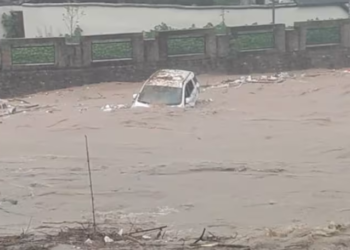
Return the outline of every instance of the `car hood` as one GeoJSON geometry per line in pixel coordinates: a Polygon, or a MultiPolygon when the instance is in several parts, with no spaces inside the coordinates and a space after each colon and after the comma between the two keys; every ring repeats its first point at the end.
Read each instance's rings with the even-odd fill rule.
{"type": "MultiPolygon", "coordinates": [[[[153,106],[154,105],[142,103],[137,101],[135,101],[131,107],[133,108],[134,107],[144,107],[148,108],[153,106]]],[[[183,107],[185,106],[181,104],[179,105],[163,105],[166,107],[183,107]]]]}

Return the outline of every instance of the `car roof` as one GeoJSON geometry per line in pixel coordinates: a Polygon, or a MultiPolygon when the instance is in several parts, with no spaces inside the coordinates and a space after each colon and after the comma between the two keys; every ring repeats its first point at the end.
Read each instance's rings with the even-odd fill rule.
{"type": "Polygon", "coordinates": [[[190,71],[173,69],[163,69],[156,72],[147,80],[145,84],[147,85],[158,86],[166,86],[171,87],[182,88],[185,82],[185,80],[189,78],[194,76],[194,73],[190,71]]]}

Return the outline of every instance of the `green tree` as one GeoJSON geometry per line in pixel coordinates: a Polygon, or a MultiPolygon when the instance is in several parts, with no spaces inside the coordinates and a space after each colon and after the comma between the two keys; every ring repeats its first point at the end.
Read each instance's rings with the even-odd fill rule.
{"type": "Polygon", "coordinates": [[[18,24],[15,13],[12,10],[9,14],[5,13],[3,13],[1,22],[3,27],[4,27],[5,32],[4,37],[7,38],[19,38],[23,37],[23,35],[18,24]]]}
{"type": "Polygon", "coordinates": [[[74,1],[69,0],[64,8],[65,8],[65,12],[63,14],[63,21],[65,24],[67,28],[68,32],[66,35],[66,37],[73,41],[78,40],[79,40],[81,35],[83,31],[80,26],[80,20],[85,14],[85,12],[83,11],[79,5],[75,5],[74,1]]]}

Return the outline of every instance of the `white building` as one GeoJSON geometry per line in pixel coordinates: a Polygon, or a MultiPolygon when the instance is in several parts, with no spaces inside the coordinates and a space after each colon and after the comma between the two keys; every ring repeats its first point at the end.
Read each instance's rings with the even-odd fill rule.
{"type": "MultiPolygon", "coordinates": [[[[254,23],[259,24],[270,24],[272,21],[272,14],[271,5],[235,6],[212,6],[208,7],[188,6],[164,6],[125,4],[87,3],[76,5],[84,14],[79,20],[79,25],[85,35],[138,32],[147,31],[162,23],[178,29],[188,28],[194,25],[197,27],[203,27],[209,23],[218,24],[224,20],[227,26],[231,26],[250,25],[254,23]]],[[[0,6],[0,16],[4,13],[8,13],[12,10],[22,11],[24,24],[25,36],[29,38],[38,37],[63,36],[68,33],[68,28],[63,20],[63,16],[66,11],[65,4],[24,4],[16,6],[0,6]]],[[[294,22],[319,19],[320,20],[337,19],[348,18],[347,10],[338,4],[313,4],[312,6],[304,7],[301,2],[310,2],[313,0],[296,0],[299,4],[276,4],[276,23],[282,23],[288,26],[292,26],[294,22]]],[[[0,26],[0,36],[4,35],[4,27],[0,26]]],[[[323,2],[327,0],[314,0],[317,2],[323,2]]]]}

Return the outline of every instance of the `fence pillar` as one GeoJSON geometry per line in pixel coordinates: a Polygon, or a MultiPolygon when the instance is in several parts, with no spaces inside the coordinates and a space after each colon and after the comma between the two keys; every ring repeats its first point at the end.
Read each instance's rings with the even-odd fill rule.
{"type": "Polygon", "coordinates": [[[278,50],[280,52],[285,52],[286,50],[286,42],[285,37],[286,39],[285,25],[283,24],[277,24],[275,25],[274,26],[274,31],[275,49],[278,50]]]}
{"type": "Polygon", "coordinates": [[[139,35],[134,35],[132,38],[132,42],[133,58],[134,62],[139,63],[145,62],[144,61],[144,45],[143,34],[137,34],[139,35]]]}
{"type": "Polygon", "coordinates": [[[159,52],[158,41],[154,39],[146,39],[148,40],[144,40],[144,49],[145,61],[148,62],[154,63],[158,61],[159,61],[159,52]]]}
{"type": "Polygon", "coordinates": [[[206,55],[211,59],[215,59],[217,56],[217,52],[216,35],[214,30],[213,30],[205,36],[205,41],[206,49],[205,47],[206,53],[206,55]]]}
{"type": "Polygon", "coordinates": [[[217,38],[217,55],[219,58],[223,58],[228,56],[230,53],[230,37],[227,35],[218,35],[217,38]]]}
{"type": "Polygon", "coordinates": [[[341,25],[340,29],[341,35],[341,43],[342,47],[349,48],[350,46],[350,22],[345,22],[341,25]]]}
{"type": "Polygon", "coordinates": [[[91,66],[92,62],[92,39],[86,37],[82,37],[81,43],[82,49],[82,66],[87,67],[91,66]]]}
{"type": "Polygon", "coordinates": [[[2,69],[6,70],[11,69],[12,62],[11,57],[11,45],[8,41],[4,40],[1,40],[0,46],[1,52],[2,69]]]}
{"type": "Polygon", "coordinates": [[[297,29],[289,29],[291,30],[286,30],[286,50],[290,52],[296,51],[299,50],[299,34],[297,29]]]}
{"type": "Polygon", "coordinates": [[[298,45],[300,51],[306,50],[307,33],[307,26],[300,26],[297,28],[298,32],[299,42],[299,47],[298,45]]]}

